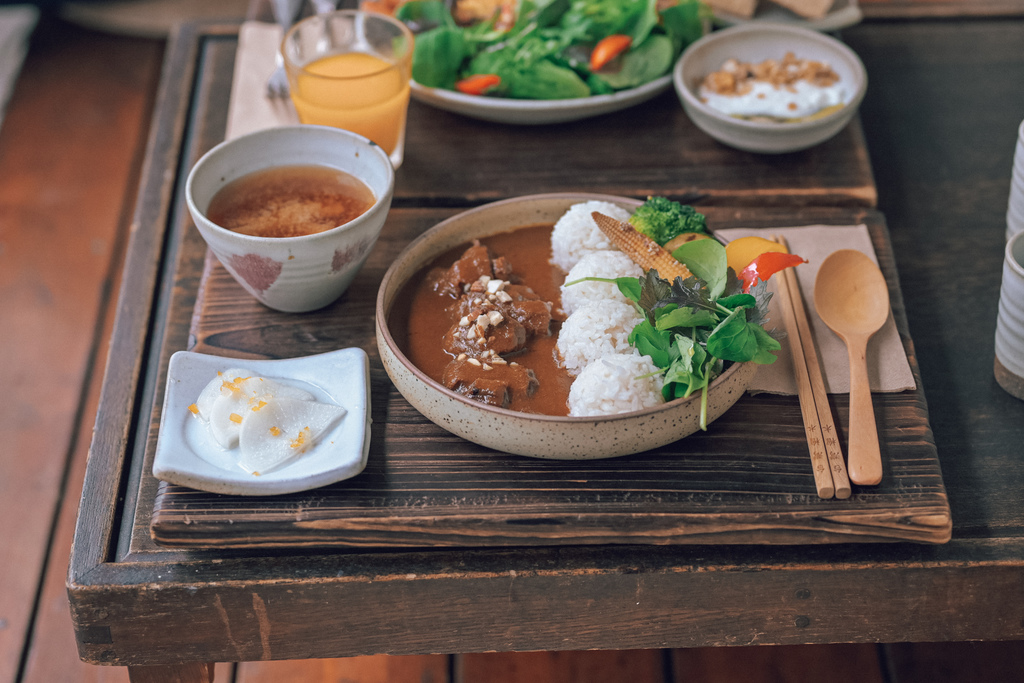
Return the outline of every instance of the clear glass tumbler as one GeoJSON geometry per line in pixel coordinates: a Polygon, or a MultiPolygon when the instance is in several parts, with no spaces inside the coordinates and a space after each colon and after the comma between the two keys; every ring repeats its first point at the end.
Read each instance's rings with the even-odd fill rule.
{"type": "Polygon", "coordinates": [[[401,165],[404,155],[405,130],[410,91],[411,63],[414,40],[412,33],[403,23],[387,15],[356,10],[343,10],[309,17],[293,26],[285,35],[281,49],[289,81],[291,97],[301,122],[342,128],[367,137],[386,151],[396,169],[401,165]]]}

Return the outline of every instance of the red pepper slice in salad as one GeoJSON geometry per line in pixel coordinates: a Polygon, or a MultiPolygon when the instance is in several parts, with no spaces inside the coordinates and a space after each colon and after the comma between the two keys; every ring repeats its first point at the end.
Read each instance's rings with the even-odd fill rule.
{"type": "Polygon", "coordinates": [[[456,90],[465,94],[476,95],[482,95],[500,84],[501,80],[499,76],[494,74],[476,74],[456,82],[455,86],[456,90]]]}
{"type": "Polygon", "coordinates": [[[633,40],[630,36],[621,34],[614,34],[606,37],[599,41],[591,52],[590,61],[590,68],[593,72],[599,70],[617,56],[629,49],[633,40]]]}
{"type": "Polygon", "coordinates": [[[807,262],[807,260],[797,255],[784,252],[765,252],[754,259],[739,275],[742,285],[742,291],[747,294],[758,280],[766,281],[774,274],[786,268],[795,266],[807,262]]]}

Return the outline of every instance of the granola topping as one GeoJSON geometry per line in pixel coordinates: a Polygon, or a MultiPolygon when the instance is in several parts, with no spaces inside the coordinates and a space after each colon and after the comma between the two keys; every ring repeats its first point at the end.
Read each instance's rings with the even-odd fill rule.
{"type": "Polygon", "coordinates": [[[720,70],[708,74],[700,86],[698,96],[708,105],[729,115],[743,117],[764,117],[787,120],[804,118],[841,105],[845,95],[839,75],[826,63],[820,61],[799,59],[790,51],[780,60],[768,59],[756,64],[732,59],[726,61],[720,70]]]}

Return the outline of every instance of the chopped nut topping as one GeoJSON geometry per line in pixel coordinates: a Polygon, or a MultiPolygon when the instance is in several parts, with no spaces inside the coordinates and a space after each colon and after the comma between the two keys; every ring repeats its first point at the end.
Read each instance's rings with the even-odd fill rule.
{"type": "Polygon", "coordinates": [[[475,358],[468,358],[467,362],[471,364],[479,367],[482,366],[482,362],[475,358]]]}
{"type": "Polygon", "coordinates": [[[777,87],[783,87],[792,90],[792,84],[800,80],[805,80],[819,87],[827,87],[837,82],[840,78],[827,63],[813,60],[798,59],[791,51],[780,60],[769,59],[757,64],[753,64],[732,59],[726,61],[720,70],[709,74],[705,78],[703,84],[708,90],[720,95],[741,95],[750,91],[752,81],[765,81],[777,87]]]}

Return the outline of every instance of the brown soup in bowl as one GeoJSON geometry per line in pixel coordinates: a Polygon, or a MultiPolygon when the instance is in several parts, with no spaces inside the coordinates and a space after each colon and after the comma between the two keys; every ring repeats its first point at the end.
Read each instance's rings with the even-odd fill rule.
{"type": "Polygon", "coordinates": [[[228,183],[213,196],[206,213],[210,221],[228,230],[252,236],[284,238],[320,233],[348,223],[368,211],[375,203],[375,196],[366,184],[347,172],[326,166],[312,164],[279,166],[250,173],[228,183]]]}

